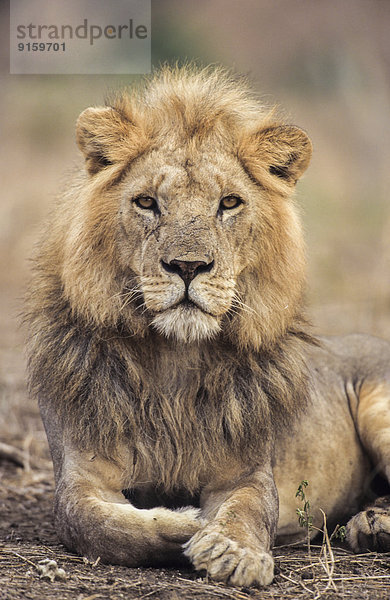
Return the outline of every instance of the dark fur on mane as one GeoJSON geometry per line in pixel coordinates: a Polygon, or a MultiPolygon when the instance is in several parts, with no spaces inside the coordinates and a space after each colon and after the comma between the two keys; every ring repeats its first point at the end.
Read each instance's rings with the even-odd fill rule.
{"type": "Polygon", "coordinates": [[[123,441],[128,447],[134,464],[133,481],[139,481],[152,472],[155,483],[165,492],[183,488],[194,494],[201,484],[202,475],[211,467],[215,469],[231,456],[255,463],[261,460],[262,449],[269,448],[274,434],[293,420],[305,405],[308,394],[308,382],[303,355],[305,346],[312,339],[300,330],[291,329],[268,350],[263,352],[239,351],[228,343],[210,342],[197,346],[186,346],[182,351],[187,354],[187,363],[175,364],[176,346],[152,332],[143,341],[126,335],[126,331],[92,330],[74,321],[69,307],[61,297],[61,290],[48,296],[46,308],[27,315],[30,328],[29,367],[30,393],[46,404],[51,404],[71,441],[78,447],[115,459],[118,446],[123,441]]]}

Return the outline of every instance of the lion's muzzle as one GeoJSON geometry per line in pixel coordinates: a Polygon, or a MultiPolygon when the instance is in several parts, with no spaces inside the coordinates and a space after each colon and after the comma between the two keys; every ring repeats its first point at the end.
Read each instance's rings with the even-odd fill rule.
{"type": "Polygon", "coordinates": [[[169,273],[175,273],[179,275],[184,282],[187,290],[192,281],[198,274],[203,273],[210,272],[214,265],[214,260],[208,263],[204,261],[186,261],[174,259],[168,263],[161,261],[163,268],[169,273]]]}

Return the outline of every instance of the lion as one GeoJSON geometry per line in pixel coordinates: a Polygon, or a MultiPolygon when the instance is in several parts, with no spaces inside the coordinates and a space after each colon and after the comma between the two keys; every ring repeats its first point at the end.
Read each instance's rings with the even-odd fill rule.
{"type": "Polygon", "coordinates": [[[261,104],[244,79],[218,68],[163,67],[135,90],[117,94],[103,107],[87,108],[78,118],[76,136],[84,161],[57,202],[38,247],[27,306],[29,390],[39,403],[53,461],[56,486],[54,516],[59,539],[69,550],[103,562],[131,566],[179,564],[190,561],[196,570],[205,570],[212,579],[239,586],[271,584],[274,572],[272,545],[301,539],[295,494],[299,482],[308,479],[315,526],[322,527],[321,508],[330,524],[347,522],[347,538],[354,551],[390,551],[390,513],[388,499],[369,496],[373,473],[390,480],[390,344],[364,335],[315,338],[304,316],[305,252],[300,215],[294,197],[295,186],[309,164],[313,147],[306,133],[261,104]]]}

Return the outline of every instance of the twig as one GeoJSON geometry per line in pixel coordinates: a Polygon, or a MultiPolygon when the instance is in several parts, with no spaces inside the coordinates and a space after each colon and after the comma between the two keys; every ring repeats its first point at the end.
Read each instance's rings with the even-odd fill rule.
{"type": "MultiPolygon", "coordinates": [[[[364,575],[360,576],[348,576],[344,577],[342,576],[333,578],[334,581],[358,581],[375,580],[390,579],[390,575],[383,575],[373,576],[364,575]]],[[[325,578],[319,578],[319,581],[327,581],[327,579],[325,578]]]]}
{"type": "Polygon", "coordinates": [[[328,582],[326,587],[325,592],[331,587],[337,592],[337,588],[333,580],[333,577],[335,561],[334,556],[329,537],[327,529],[327,524],[326,515],[322,509],[320,509],[323,516],[323,542],[320,554],[319,560],[326,572],[328,576],[328,582]],[[324,557],[324,562],[320,559],[322,554],[324,557]],[[329,559],[330,561],[330,567],[329,564],[329,559]]]}
{"type": "Polygon", "coordinates": [[[237,590],[233,588],[228,592],[221,587],[217,584],[213,585],[208,584],[204,582],[200,582],[196,580],[192,580],[186,579],[179,577],[174,578],[179,581],[185,582],[191,586],[196,585],[202,588],[202,590],[206,590],[206,588],[209,592],[218,593],[228,596],[230,598],[232,598],[232,593],[234,593],[236,598],[246,600],[248,596],[242,594],[237,590]]]}
{"type": "Polygon", "coordinates": [[[160,587],[159,589],[153,590],[150,592],[139,597],[139,600],[143,600],[143,599],[151,596],[161,591],[160,587]]]}
{"type": "Polygon", "coordinates": [[[35,568],[37,568],[36,564],[30,560],[26,558],[18,553],[12,550],[3,549],[2,547],[1,552],[9,553],[14,555],[33,566],[35,568]]]}
{"type": "Polygon", "coordinates": [[[281,573],[279,573],[279,576],[287,580],[296,585],[300,585],[303,589],[312,595],[316,594],[301,581],[296,581],[293,579],[281,573]]]}
{"type": "Polygon", "coordinates": [[[24,467],[25,463],[25,453],[21,450],[13,446],[0,442],[0,457],[11,462],[19,466],[24,467]]]}
{"type": "Polygon", "coordinates": [[[30,472],[31,470],[30,448],[31,444],[33,440],[33,434],[30,432],[23,441],[23,454],[24,458],[23,463],[23,467],[26,472],[30,472]]]}

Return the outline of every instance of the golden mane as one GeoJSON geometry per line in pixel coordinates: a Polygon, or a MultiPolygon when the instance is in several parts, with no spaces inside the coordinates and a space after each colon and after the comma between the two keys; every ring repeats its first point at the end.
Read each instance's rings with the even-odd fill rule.
{"type": "Polygon", "coordinates": [[[126,290],[136,286],[127,273],[120,272],[117,243],[117,184],[137,157],[160,146],[163,140],[175,147],[185,142],[195,146],[193,153],[196,161],[196,147],[205,136],[212,136],[217,147],[229,148],[252,178],[268,191],[269,203],[263,207],[261,241],[253,258],[254,272],[242,274],[240,298],[247,308],[238,309],[239,317],[226,323],[226,331],[231,330],[231,340],[245,346],[259,347],[275,340],[289,325],[299,312],[304,274],[304,247],[297,210],[291,197],[293,190],[289,179],[269,175],[267,145],[271,148],[272,161],[275,165],[286,161],[286,150],[267,140],[267,131],[279,124],[251,93],[242,79],[232,77],[224,69],[165,68],[133,93],[121,93],[111,101],[111,108],[98,125],[93,123],[94,138],[85,134],[95,114],[85,116],[77,131],[78,138],[84,133],[84,141],[79,143],[84,151],[88,148],[87,164],[98,155],[100,163],[103,153],[107,166],[90,177],[82,170],[59,201],[55,218],[48,232],[39,262],[44,264],[44,276],[51,272],[57,277],[74,314],[86,322],[98,326],[115,328],[122,323],[132,335],[145,335],[149,324],[131,300],[123,310],[123,296],[126,290]],[[264,132],[261,144],[255,134],[259,129],[264,132]],[[261,300],[258,291],[261,278],[261,300]]]}
{"type": "Polygon", "coordinates": [[[35,273],[29,294],[27,319],[30,329],[29,365],[31,393],[53,408],[76,443],[106,455],[117,453],[119,441],[125,437],[133,449],[134,476],[160,465],[158,480],[165,490],[182,487],[193,491],[206,464],[216,464],[219,454],[233,448],[237,454],[250,452],[251,442],[261,434],[265,442],[303,406],[308,392],[302,348],[308,339],[301,316],[301,301],[304,276],[304,251],[299,219],[292,197],[294,183],[308,162],[308,141],[299,129],[283,129],[272,111],[263,107],[242,80],[221,69],[165,68],[134,92],[116,95],[106,108],[87,109],[79,119],[77,131],[78,143],[85,155],[87,173],[81,170],[60,200],[38,252],[35,273]],[[136,277],[125,270],[118,252],[118,187],[138,157],[156,151],[163,143],[173,150],[186,143],[195,165],[199,147],[206,139],[233,157],[251,180],[268,195],[259,212],[258,240],[249,265],[238,279],[239,304],[222,320],[221,336],[211,341],[178,348],[150,328],[147,312],[141,310],[136,277]],[[281,127],[276,144],[271,132],[281,127]]]}

